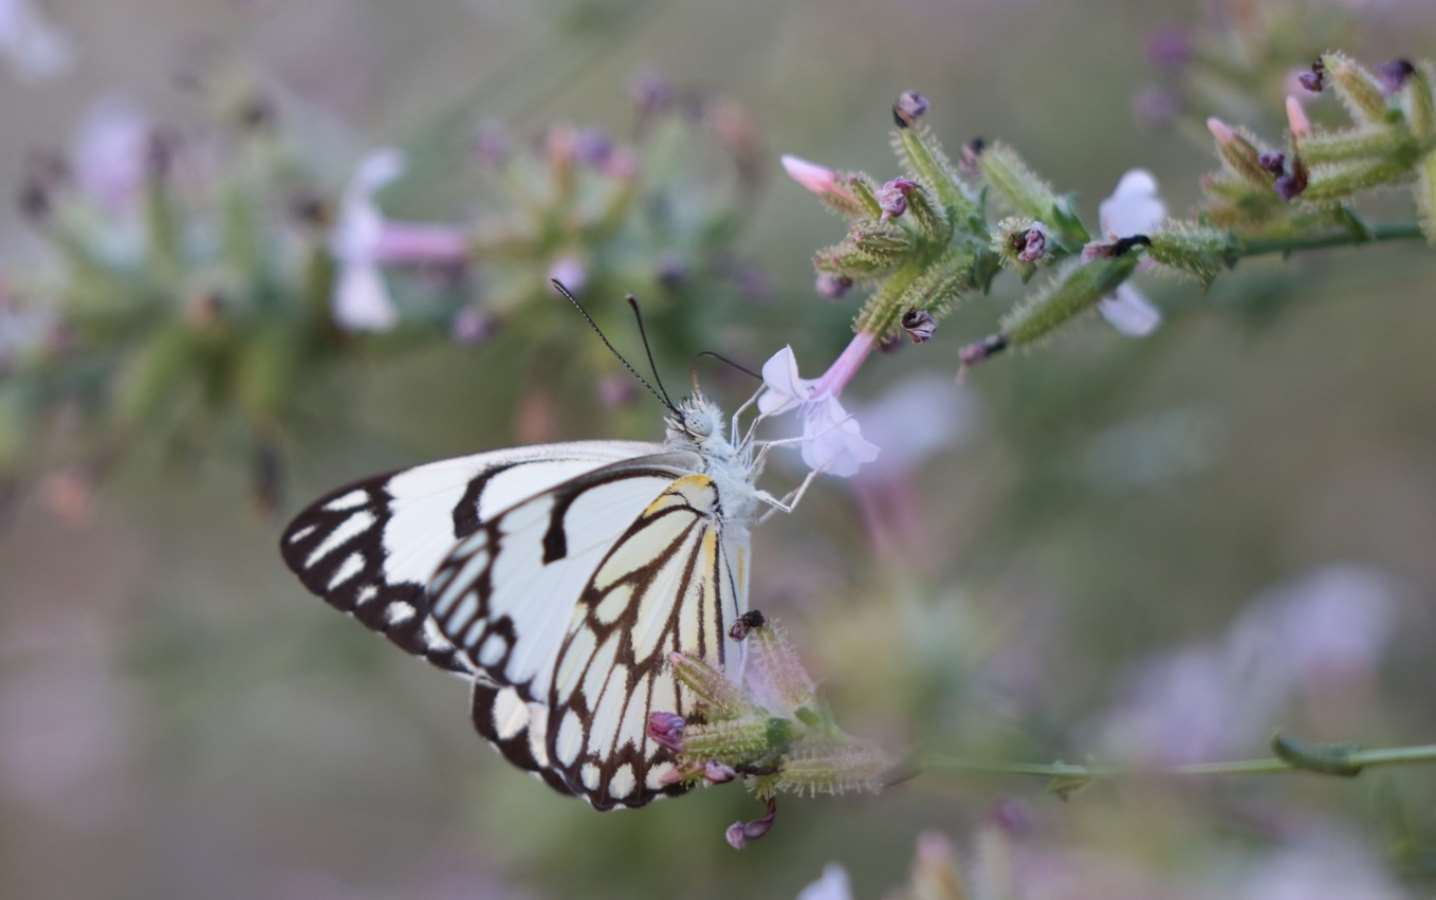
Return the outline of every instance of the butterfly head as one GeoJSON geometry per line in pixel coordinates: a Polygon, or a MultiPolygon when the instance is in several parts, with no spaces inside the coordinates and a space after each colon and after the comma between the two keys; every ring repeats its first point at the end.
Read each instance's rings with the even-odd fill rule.
{"type": "Polygon", "coordinates": [[[665,419],[667,441],[669,445],[695,450],[706,455],[722,457],[732,456],[733,448],[724,433],[724,419],[719,407],[700,393],[696,392],[683,399],[665,419]]]}

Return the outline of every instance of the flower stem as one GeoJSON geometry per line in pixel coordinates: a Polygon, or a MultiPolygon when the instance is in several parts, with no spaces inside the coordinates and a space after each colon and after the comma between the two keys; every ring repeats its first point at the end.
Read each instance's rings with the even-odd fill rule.
{"type": "Polygon", "coordinates": [[[1232,258],[1237,259],[1278,253],[1282,254],[1375,242],[1401,240],[1422,239],[1423,235],[1419,225],[1415,223],[1400,223],[1369,226],[1364,233],[1353,230],[1348,230],[1324,234],[1264,239],[1236,240],[1232,258]]]}
{"type": "MultiPolygon", "coordinates": [[[[1183,776],[1235,775],[1281,773],[1301,771],[1320,771],[1295,760],[1274,756],[1238,760],[1196,763],[1154,768],[1116,765],[1086,765],[1062,763],[994,763],[974,761],[938,754],[922,757],[920,765],[921,770],[936,770],[995,775],[1021,775],[1069,779],[1109,779],[1150,775],[1183,776]]],[[[1436,744],[1427,745],[1369,749],[1353,749],[1340,751],[1340,760],[1352,775],[1366,768],[1379,766],[1436,764],[1436,744]]]]}

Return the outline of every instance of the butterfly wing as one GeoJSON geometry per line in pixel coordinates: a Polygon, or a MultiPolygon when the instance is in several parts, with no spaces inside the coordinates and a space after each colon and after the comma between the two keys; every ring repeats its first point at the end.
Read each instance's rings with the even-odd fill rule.
{"type": "Polygon", "coordinates": [[[456,542],[474,533],[486,518],[557,485],[616,462],[661,451],[660,445],[639,442],[591,441],[503,450],[441,461],[373,477],[333,491],[297,515],[279,541],[282,557],[308,589],[339,609],[389,637],[396,645],[450,671],[471,676],[475,669],[465,654],[456,653],[429,615],[424,586],[456,542]]]}
{"type": "Polygon", "coordinates": [[[586,798],[596,809],[641,806],[658,796],[682,793],[682,787],[666,783],[674,768],[668,751],[648,737],[646,725],[651,711],[691,712],[694,700],[673,675],[668,657],[676,651],[741,673],[741,646],[728,636],[728,626],[747,609],[746,570],[748,539],[746,528],[736,522],[725,530],[717,484],[708,475],[692,474],[676,480],[642,512],[608,553],[584,589],[558,653],[548,699],[547,748],[549,759],[573,792],[586,798]]]}

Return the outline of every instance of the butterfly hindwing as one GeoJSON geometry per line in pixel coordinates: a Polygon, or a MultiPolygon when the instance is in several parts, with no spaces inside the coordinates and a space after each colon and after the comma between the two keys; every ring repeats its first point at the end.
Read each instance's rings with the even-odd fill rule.
{"type": "MultiPolygon", "coordinates": [[[[676,480],[649,505],[613,546],[584,589],[560,647],[548,700],[547,747],[551,765],[561,772],[570,789],[599,809],[640,806],[659,796],[681,793],[682,787],[667,782],[674,767],[668,751],[649,738],[646,727],[650,711],[684,712],[692,710],[692,700],[673,676],[668,658],[675,650],[720,666],[737,655],[741,647],[727,635],[728,625],[746,610],[746,592],[730,566],[723,538],[718,488],[708,475],[691,474],[676,480]]],[[[746,555],[746,530],[734,529],[742,538],[731,547],[746,555]]]]}
{"type": "Polygon", "coordinates": [[[640,442],[592,441],[505,450],[440,461],[370,478],[333,491],[299,514],[284,531],[279,547],[286,562],[311,592],[390,638],[397,645],[450,671],[468,675],[474,671],[466,655],[456,653],[429,615],[425,584],[455,543],[472,534],[486,517],[571,479],[620,460],[652,454],[661,447],[640,442]]]}

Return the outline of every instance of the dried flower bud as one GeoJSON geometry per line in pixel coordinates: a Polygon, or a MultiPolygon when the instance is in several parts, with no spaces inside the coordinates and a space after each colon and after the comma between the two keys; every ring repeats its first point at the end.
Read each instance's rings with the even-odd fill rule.
{"type": "Polygon", "coordinates": [[[1032,227],[1012,237],[1014,242],[1013,248],[1017,253],[1017,257],[1020,261],[1028,263],[1036,263],[1043,259],[1047,252],[1047,237],[1044,231],[1039,227],[1032,227]],[[1019,247],[1015,244],[1020,237],[1021,246],[1019,247]]]}
{"type": "Polygon", "coordinates": [[[916,91],[909,90],[900,94],[893,107],[893,113],[894,121],[898,128],[906,128],[911,126],[927,112],[929,105],[928,101],[924,95],[916,91]]]}
{"type": "Polygon", "coordinates": [[[1286,163],[1286,154],[1278,151],[1267,151],[1259,154],[1258,161],[1262,168],[1275,175],[1279,176],[1285,173],[1286,163]]]}
{"type": "Polygon", "coordinates": [[[1380,67],[1377,73],[1383,86],[1388,94],[1395,94],[1401,91],[1416,70],[1412,62],[1403,58],[1398,58],[1380,67]]]}
{"type": "Polygon", "coordinates": [[[1313,93],[1319,93],[1325,88],[1325,65],[1323,60],[1318,58],[1311,65],[1309,70],[1300,74],[1298,80],[1303,88],[1313,93]]]}
{"type": "Polygon", "coordinates": [[[987,146],[985,139],[979,136],[972,139],[963,145],[959,160],[959,167],[963,175],[969,178],[977,178],[980,174],[979,161],[987,146]]]}
{"type": "Polygon", "coordinates": [[[728,633],[730,638],[736,641],[743,641],[752,630],[763,627],[766,623],[766,617],[759,610],[748,610],[731,625],[728,633]]]}
{"type": "Polygon", "coordinates": [[[959,352],[960,365],[965,368],[978,364],[1002,352],[1008,348],[1009,344],[1007,337],[1000,333],[989,336],[978,342],[966,345],[959,352]]]}
{"type": "Polygon", "coordinates": [[[764,816],[756,820],[746,822],[742,821],[736,822],[729,826],[725,833],[725,838],[728,844],[736,850],[742,850],[748,842],[762,838],[771,830],[776,818],[776,800],[770,798],[767,802],[767,810],[764,816]]]}
{"type": "Polygon", "coordinates": [[[881,218],[886,220],[902,216],[908,208],[908,195],[916,188],[916,184],[908,178],[896,178],[885,183],[875,194],[882,210],[881,218]]]}
{"type": "Polygon", "coordinates": [[[924,343],[932,338],[937,326],[937,322],[931,313],[921,309],[909,309],[901,316],[901,327],[907,332],[913,343],[917,344],[924,343]]]}
{"type": "Polygon", "coordinates": [[[845,275],[826,272],[820,272],[817,276],[815,282],[815,289],[818,294],[829,299],[841,299],[854,285],[853,279],[845,275]]]}
{"type": "Polygon", "coordinates": [[[647,736],[672,752],[679,753],[684,750],[684,732],[687,724],[684,718],[672,712],[654,711],[649,714],[647,726],[647,736]]]}
{"type": "Polygon", "coordinates": [[[1275,183],[1275,189],[1281,198],[1289,202],[1304,192],[1309,185],[1309,173],[1305,166],[1299,163],[1289,172],[1278,177],[1275,183]]]}

